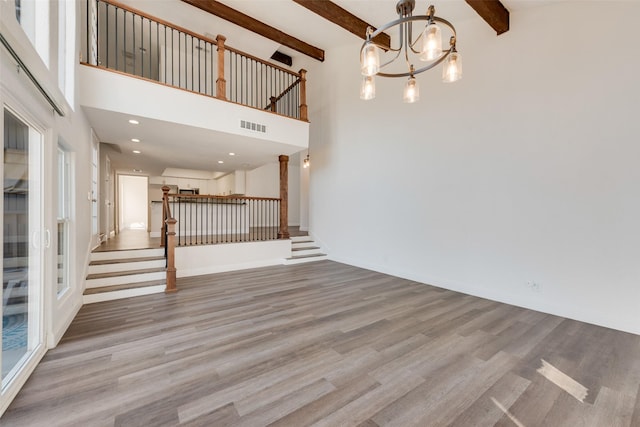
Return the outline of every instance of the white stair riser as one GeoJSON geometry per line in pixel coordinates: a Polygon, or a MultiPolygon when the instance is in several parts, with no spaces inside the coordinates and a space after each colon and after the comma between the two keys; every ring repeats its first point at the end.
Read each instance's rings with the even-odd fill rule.
{"type": "Polygon", "coordinates": [[[94,252],[91,253],[91,261],[100,261],[118,259],[122,259],[133,258],[131,259],[140,258],[153,257],[164,256],[164,248],[160,248],[156,249],[150,249],[130,250],[116,251],[94,252]]]}
{"type": "Polygon", "coordinates": [[[320,261],[328,259],[327,255],[323,255],[323,256],[310,257],[306,258],[292,259],[286,259],[284,263],[285,265],[289,265],[306,263],[320,261]]]}
{"type": "Polygon", "coordinates": [[[98,274],[125,271],[139,270],[153,268],[164,268],[166,263],[164,258],[160,260],[146,261],[120,263],[93,265],[89,265],[88,274],[98,274]]]}
{"type": "Polygon", "coordinates": [[[322,253],[320,248],[315,248],[313,249],[308,249],[292,251],[292,256],[300,256],[307,255],[318,254],[322,253]]]}
{"type": "Polygon", "coordinates": [[[312,241],[313,239],[309,236],[293,236],[289,238],[292,242],[293,243],[307,241],[312,241]]]}
{"type": "Polygon", "coordinates": [[[86,295],[83,296],[83,304],[87,304],[99,302],[119,299],[164,292],[165,288],[165,285],[159,285],[155,286],[151,286],[108,292],[86,295]]]}
{"type": "Polygon", "coordinates": [[[166,278],[166,272],[163,271],[159,272],[144,273],[120,276],[90,279],[86,279],[86,289],[95,288],[107,286],[118,285],[157,280],[162,280],[166,278]]]}

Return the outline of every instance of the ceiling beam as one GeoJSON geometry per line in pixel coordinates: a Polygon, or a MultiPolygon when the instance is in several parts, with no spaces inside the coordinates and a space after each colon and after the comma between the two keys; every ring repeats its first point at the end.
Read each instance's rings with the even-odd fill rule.
{"type": "MultiPolygon", "coordinates": [[[[366,39],[366,32],[368,26],[374,27],[331,1],[325,0],[293,0],[293,1],[324,18],[363,39],[366,39]]],[[[385,33],[381,33],[374,40],[377,44],[386,49],[390,48],[390,36],[385,33]]]]}
{"type": "Polygon", "coordinates": [[[470,5],[497,33],[499,35],[508,31],[509,29],[509,12],[499,0],[466,0],[466,3],[470,5]]]}
{"type": "Polygon", "coordinates": [[[324,61],[324,50],[306,43],[279,30],[214,0],[182,0],[182,1],[221,18],[267,38],[320,61],[324,61]]]}

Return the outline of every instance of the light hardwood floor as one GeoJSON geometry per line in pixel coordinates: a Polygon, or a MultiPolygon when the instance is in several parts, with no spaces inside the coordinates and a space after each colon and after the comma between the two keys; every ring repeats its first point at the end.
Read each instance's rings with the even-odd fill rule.
{"type": "Polygon", "coordinates": [[[84,306],[58,347],[48,353],[0,422],[7,426],[362,426],[640,426],[640,337],[432,287],[329,261],[265,268],[178,280],[179,292],[173,295],[158,294],[84,306]]]}

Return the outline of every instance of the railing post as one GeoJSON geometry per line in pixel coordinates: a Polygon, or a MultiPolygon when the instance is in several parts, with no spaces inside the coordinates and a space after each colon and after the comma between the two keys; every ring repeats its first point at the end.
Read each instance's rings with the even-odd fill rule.
{"type": "Polygon", "coordinates": [[[277,113],[276,103],[277,105],[277,97],[273,96],[271,96],[270,99],[270,111],[275,113],[276,111],[277,113]]]}
{"type": "Polygon", "coordinates": [[[165,293],[170,293],[177,292],[176,281],[175,254],[175,225],[178,221],[174,218],[170,218],[166,220],[167,228],[167,259],[166,282],[165,293]]]}
{"type": "Polygon", "coordinates": [[[300,78],[300,102],[299,111],[301,120],[308,121],[308,108],[306,102],[306,75],[307,71],[303,69],[299,70],[300,78]]]}
{"type": "Polygon", "coordinates": [[[163,247],[165,246],[166,228],[166,222],[165,224],[166,216],[166,207],[168,204],[168,194],[171,188],[167,186],[163,186],[162,189],[163,194],[162,203],[161,236],[161,242],[160,246],[163,247]]]}
{"type": "Polygon", "coordinates": [[[216,39],[217,43],[218,60],[217,61],[217,70],[218,74],[216,82],[216,97],[222,100],[226,100],[226,82],[224,72],[225,67],[224,62],[224,55],[225,49],[224,44],[227,38],[221,35],[217,35],[216,39]]]}
{"type": "Polygon", "coordinates": [[[288,222],[288,165],[289,157],[286,155],[279,155],[280,169],[280,224],[279,228],[278,239],[289,239],[288,222]]]}

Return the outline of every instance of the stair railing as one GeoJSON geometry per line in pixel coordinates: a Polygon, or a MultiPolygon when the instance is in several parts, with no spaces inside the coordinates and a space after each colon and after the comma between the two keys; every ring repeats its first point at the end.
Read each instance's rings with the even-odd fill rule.
{"type": "Polygon", "coordinates": [[[281,212],[281,198],[252,197],[231,195],[227,196],[200,195],[190,194],[167,194],[167,205],[172,211],[178,225],[175,229],[175,236],[176,246],[205,245],[225,243],[233,243],[275,240],[288,237],[283,237],[280,224],[281,212]]]}
{"type": "Polygon", "coordinates": [[[175,253],[176,239],[176,226],[177,220],[172,215],[171,210],[171,206],[169,202],[169,195],[170,187],[166,186],[162,186],[163,196],[163,216],[162,221],[161,244],[165,248],[166,270],[166,280],[165,293],[172,293],[177,291],[176,282],[175,253]]]}
{"type": "Polygon", "coordinates": [[[113,0],[86,0],[83,9],[85,25],[82,41],[82,63],[135,76],[143,79],[258,109],[272,111],[278,114],[304,121],[308,120],[306,100],[306,70],[296,73],[226,45],[226,38],[220,34],[214,39],[193,32],[113,0]],[[278,103],[277,107],[264,107],[275,97],[278,103]]]}

